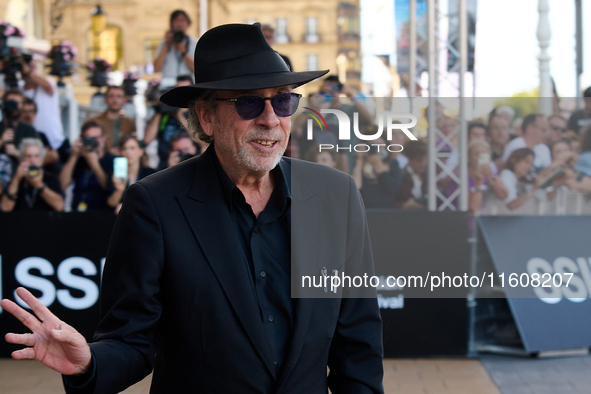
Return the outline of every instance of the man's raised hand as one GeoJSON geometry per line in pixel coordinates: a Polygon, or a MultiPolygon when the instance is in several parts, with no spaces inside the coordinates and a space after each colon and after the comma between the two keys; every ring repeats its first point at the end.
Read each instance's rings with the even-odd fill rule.
{"type": "Polygon", "coordinates": [[[7,333],[5,337],[7,342],[26,346],[25,348],[12,352],[13,359],[36,359],[48,367],[64,375],[79,375],[85,373],[88,369],[92,360],[90,349],[84,337],[72,327],[60,320],[45,306],[27,290],[21,287],[16,290],[17,295],[30,307],[35,316],[26,311],[15,303],[7,299],[0,301],[0,306],[5,310],[13,315],[33,332],[24,334],[7,333]]]}

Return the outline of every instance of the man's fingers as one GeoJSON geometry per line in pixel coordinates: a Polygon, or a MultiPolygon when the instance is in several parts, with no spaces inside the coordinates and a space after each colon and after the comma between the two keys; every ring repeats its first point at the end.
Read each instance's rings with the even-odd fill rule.
{"type": "Polygon", "coordinates": [[[42,321],[46,321],[57,317],[50,312],[48,308],[44,305],[36,298],[26,289],[22,287],[18,287],[16,291],[17,295],[29,306],[38,318],[42,321]]]}
{"type": "Polygon", "coordinates": [[[7,299],[3,299],[1,303],[2,308],[13,315],[22,323],[28,328],[32,331],[35,331],[39,328],[40,324],[39,320],[12,301],[7,299]]]}
{"type": "Polygon", "coordinates": [[[51,336],[55,339],[63,343],[67,343],[71,345],[78,345],[80,341],[80,339],[77,335],[76,336],[77,332],[65,329],[57,330],[59,329],[55,329],[51,330],[51,336]]]}
{"type": "Polygon", "coordinates": [[[35,335],[33,334],[21,334],[7,333],[5,337],[6,341],[13,344],[18,344],[33,347],[35,343],[35,335]]]}
{"type": "Polygon", "coordinates": [[[23,349],[12,352],[12,356],[13,358],[18,360],[23,359],[34,359],[35,357],[35,352],[33,348],[26,348],[24,349],[23,349]]]}

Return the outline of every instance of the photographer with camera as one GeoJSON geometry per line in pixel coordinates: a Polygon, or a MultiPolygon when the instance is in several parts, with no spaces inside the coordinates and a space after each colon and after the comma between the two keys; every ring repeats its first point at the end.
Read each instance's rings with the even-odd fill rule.
{"type": "Polygon", "coordinates": [[[36,130],[44,133],[52,149],[57,150],[61,147],[65,140],[61,118],[61,113],[59,93],[55,80],[49,76],[41,76],[36,73],[34,62],[22,59],[22,74],[24,81],[24,96],[33,100],[37,108],[36,116],[32,125],[36,130]]]}
{"type": "MultiPolygon", "coordinates": [[[[325,78],[319,90],[329,108],[339,110],[345,113],[349,119],[353,120],[355,111],[359,114],[359,127],[365,127],[373,123],[374,119],[372,114],[364,104],[361,99],[357,97],[352,87],[340,82],[338,76],[331,75],[325,78]],[[350,103],[343,102],[344,95],[350,103]]],[[[356,158],[355,152],[345,151],[343,156],[347,161],[346,168],[348,173],[351,173],[355,164],[356,158]]],[[[335,116],[326,116],[327,128],[330,130],[339,130],[338,118],[335,116]]],[[[353,122],[351,122],[351,144],[356,144],[360,141],[353,132],[353,122]]]]}
{"type": "Polygon", "coordinates": [[[186,32],[191,24],[191,20],[185,11],[181,10],[174,10],[170,16],[170,29],[166,32],[163,40],[159,45],[157,51],[157,55],[154,61],[154,71],[162,73],[161,88],[167,88],[173,86],[175,82],[175,78],[180,75],[193,74],[194,70],[194,65],[193,61],[195,49],[197,44],[197,39],[187,34],[186,32]]]}
{"type": "Polygon", "coordinates": [[[0,206],[2,211],[6,212],[15,211],[28,211],[35,210],[62,211],[64,207],[64,200],[62,191],[57,177],[43,170],[42,166],[45,153],[45,149],[39,139],[31,138],[24,138],[20,145],[20,163],[8,187],[3,194],[0,206]]]}
{"type": "Polygon", "coordinates": [[[4,153],[10,157],[14,169],[19,166],[20,157],[20,153],[16,147],[20,145],[21,141],[25,138],[39,138],[38,134],[32,126],[22,123],[19,119],[21,114],[21,110],[24,99],[23,93],[15,88],[7,90],[4,94],[2,105],[2,122],[0,122],[0,153],[4,153]]]}
{"type": "MultiPolygon", "coordinates": [[[[145,129],[144,142],[147,147],[152,141],[157,140],[158,144],[158,151],[159,163],[156,169],[160,170],[167,167],[171,149],[171,140],[174,135],[180,132],[187,131],[188,110],[185,108],[180,108],[172,107],[158,101],[158,103],[150,108],[155,112],[145,129]]],[[[177,77],[176,87],[191,85],[191,81],[184,76],[177,77]]]]}
{"type": "Polygon", "coordinates": [[[168,162],[168,167],[172,166],[179,163],[198,155],[199,151],[198,147],[192,139],[187,131],[183,130],[174,135],[171,139],[171,151],[169,155],[168,162]]]}
{"type": "Polygon", "coordinates": [[[94,210],[110,210],[107,204],[107,199],[113,188],[111,178],[113,171],[113,161],[115,156],[104,150],[105,140],[104,130],[97,122],[87,121],[81,127],[81,137],[73,143],[71,153],[60,174],[60,183],[64,190],[74,181],[72,209],[79,212],[94,210]]]}

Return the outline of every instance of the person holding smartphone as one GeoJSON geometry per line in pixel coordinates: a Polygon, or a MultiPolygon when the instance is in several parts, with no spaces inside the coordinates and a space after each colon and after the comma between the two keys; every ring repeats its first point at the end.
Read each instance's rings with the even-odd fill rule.
{"type": "Polygon", "coordinates": [[[126,134],[121,139],[119,147],[122,157],[115,158],[114,163],[114,171],[112,179],[114,190],[107,200],[107,204],[111,207],[115,209],[115,213],[118,213],[121,207],[121,203],[124,193],[130,185],[143,178],[156,172],[156,170],[142,165],[142,158],[144,154],[144,150],[141,146],[140,142],[134,134],[126,134]]]}
{"type": "Polygon", "coordinates": [[[473,140],[468,147],[468,186],[469,190],[468,199],[468,208],[470,212],[476,212],[481,209],[486,193],[490,191],[499,199],[503,200],[508,196],[508,191],[503,181],[491,168],[495,164],[491,161],[492,151],[490,146],[485,140],[473,140]]]}
{"type": "Polygon", "coordinates": [[[528,148],[521,148],[514,151],[508,159],[505,168],[499,175],[507,187],[508,194],[504,201],[508,209],[514,210],[520,207],[536,194],[538,187],[536,182],[531,183],[529,177],[534,161],[534,151],[528,148]]]}

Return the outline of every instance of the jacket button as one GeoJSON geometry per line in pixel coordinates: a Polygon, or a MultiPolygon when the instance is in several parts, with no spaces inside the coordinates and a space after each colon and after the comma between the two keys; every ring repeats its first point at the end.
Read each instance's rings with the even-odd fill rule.
{"type": "Polygon", "coordinates": [[[268,319],[269,322],[273,322],[274,320],[274,316],[272,315],[268,315],[267,319],[268,319]]]}
{"type": "Polygon", "coordinates": [[[265,272],[264,270],[260,272],[260,276],[261,278],[265,278],[267,275],[266,270],[265,272]]]}

